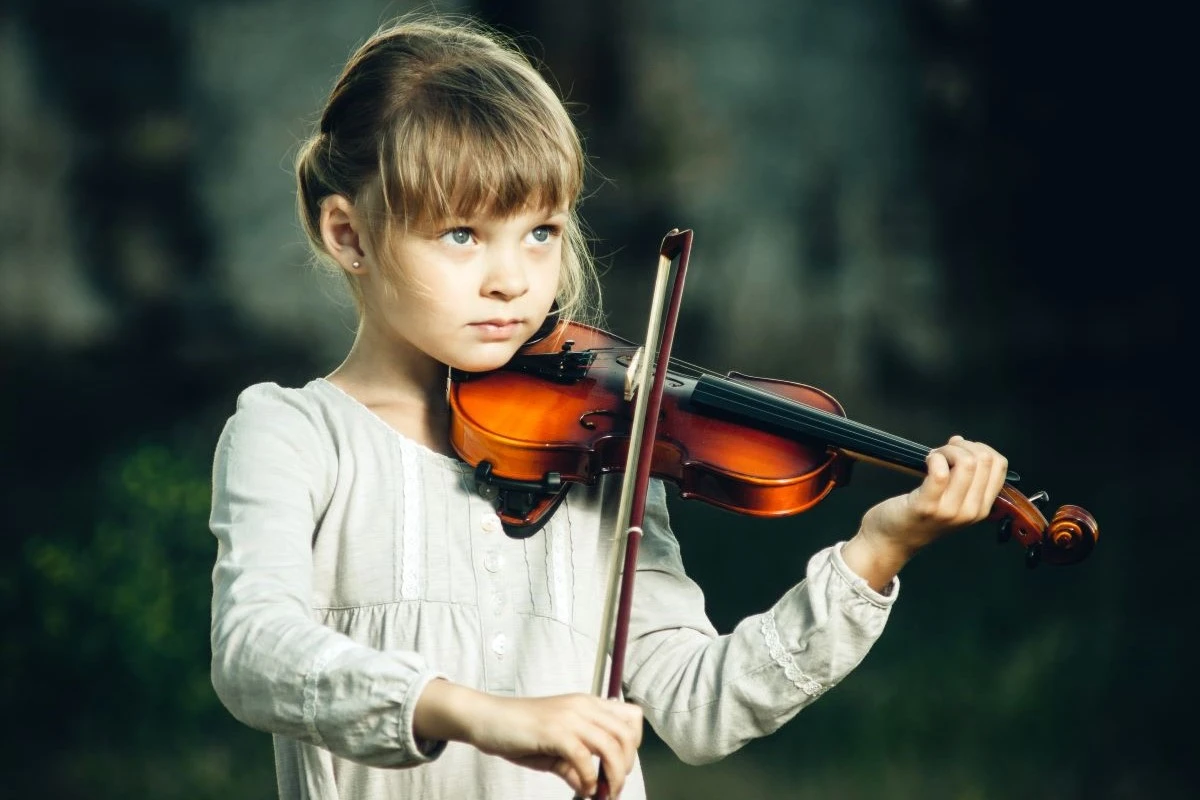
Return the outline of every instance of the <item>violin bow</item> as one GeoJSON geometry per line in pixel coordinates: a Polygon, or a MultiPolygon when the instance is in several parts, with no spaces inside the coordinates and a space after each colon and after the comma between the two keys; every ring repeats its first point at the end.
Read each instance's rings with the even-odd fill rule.
{"type": "MultiPolygon", "coordinates": [[[[634,581],[656,434],[693,236],[691,230],[672,229],[664,238],[660,247],[658,268],[645,345],[637,368],[636,397],[621,495],[613,533],[613,544],[592,687],[593,695],[615,699],[620,697],[634,581]],[[606,646],[610,631],[612,637],[611,666],[605,691],[606,646]],[[669,281],[671,285],[669,303],[663,312],[669,281]],[[671,281],[672,264],[678,261],[671,281]]],[[[601,767],[596,796],[597,800],[608,800],[608,784],[601,767]]]]}

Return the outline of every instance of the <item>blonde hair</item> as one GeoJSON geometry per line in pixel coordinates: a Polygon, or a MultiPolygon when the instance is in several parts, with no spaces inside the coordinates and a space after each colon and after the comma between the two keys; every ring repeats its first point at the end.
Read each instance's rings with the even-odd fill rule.
{"type": "MultiPolygon", "coordinates": [[[[403,280],[401,267],[390,260],[391,242],[414,225],[426,225],[483,214],[503,217],[528,209],[569,209],[557,301],[562,318],[595,320],[600,315],[596,271],[577,212],[587,166],[578,132],[561,100],[527,58],[501,35],[467,18],[408,16],[377,31],[354,52],[336,81],[313,134],[302,143],[295,162],[298,214],[315,255],[326,256],[320,229],[321,201],[332,194],[347,197],[367,222],[366,243],[390,280],[403,280]]],[[[361,298],[355,280],[350,281],[361,310],[361,298]]]]}

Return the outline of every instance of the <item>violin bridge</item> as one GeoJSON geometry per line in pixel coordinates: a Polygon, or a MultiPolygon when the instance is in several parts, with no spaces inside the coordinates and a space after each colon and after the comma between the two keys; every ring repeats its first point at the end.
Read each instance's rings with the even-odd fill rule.
{"type": "Polygon", "coordinates": [[[639,388],[639,367],[644,351],[644,347],[639,347],[629,362],[625,375],[624,386],[624,398],[626,402],[632,400],[639,388]]]}

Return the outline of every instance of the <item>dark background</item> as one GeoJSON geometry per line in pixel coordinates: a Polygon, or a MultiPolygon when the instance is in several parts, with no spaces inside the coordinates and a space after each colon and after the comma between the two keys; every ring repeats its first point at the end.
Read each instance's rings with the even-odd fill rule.
{"type": "MultiPolygon", "coordinates": [[[[650,733],[643,752],[652,797],[1188,798],[1195,792],[1194,579],[1192,353],[1190,329],[1192,250],[1182,245],[1191,159],[1180,126],[1178,19],[1069,4],[958,0],[695,4],[531,1],[457,4],[517,36],[567,90],[599,175],[583,208],[604,261],[609,327],[631,339],[643,330],[654,253],[669,227],[694,227],[697,244],[675,354],[697,363],[810,383],[834,393],[854,418],[932,446],[955,431],[996,445],[1024,477],[1020,490],[1087,507],[1101,523],[1100,544],[1084,564],[1025,570],[1019,549],[982,525],[935,545],[904,570],[902,594],[883,639],[846,682],[777,733],[710,767],[684,767],[650,733]],[[788,285],[804,301],[785,307],[753,299],[788,285]],[[748,62],[760,70],[748,89],[729,83],[748,62]],[[656,80],[672,88],[670,103],[654,105],[656,80]],[[919,275],[916,291],[878,292],[919,275]]],[[[206,525],[212,446],[240,388],[265,379],[294,385],[333,369],[350,336],[346,305],[311,277],[292,219],[287,152],[352,47],[404,3],[17,1],[0,9],[0,449],[4,508],[0,589],[7,627],[0,646],[0,700],[6,721],[4,797],[273,797],[270,737],[235,723],[208,684],[208,578],[215,547],[206,525]],[[287,286],[306,293],[297,311],[287,286]]],[[[799,576],[813,551],[849,535],[865,507],[912,484],[908,478],[862,465],[851,484],[796,520],[751,521],[681,500],[671,505],[685,558],[722,630],[771,603],[799,576]]]]}

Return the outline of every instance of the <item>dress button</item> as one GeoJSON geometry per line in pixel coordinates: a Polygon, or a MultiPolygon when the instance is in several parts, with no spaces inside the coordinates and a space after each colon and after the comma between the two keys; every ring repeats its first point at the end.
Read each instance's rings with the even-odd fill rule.
{"type": "Polygon", "coordinates": [[[499,633],[492,640],[491,648],[496,655],[501,658],[505,655],[507,648],[507,636],[503,633],[499,633]]]}
{"type": "Polygon", "coordinates": [[[490,515],[484,517],[481,521],[481,529],[485,532],[494,532],[499,529],[500,525],[499,518],[494,515],[490,515]]]}
{"type": "Polygon", "coordinates": [[[486,570],[495,573],[504,565],[504,560],[502,556],[495,551],[488,551],[484,556],[483,563],[486,570]]]}

